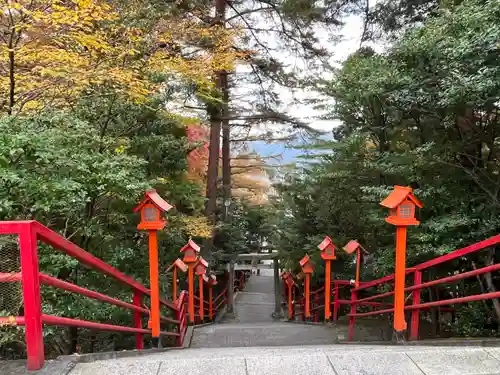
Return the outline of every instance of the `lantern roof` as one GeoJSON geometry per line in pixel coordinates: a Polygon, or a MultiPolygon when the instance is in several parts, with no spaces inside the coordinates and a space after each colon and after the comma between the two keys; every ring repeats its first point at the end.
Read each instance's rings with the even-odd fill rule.
{"type": "Polygon", "coordinates": [[[208,262],[202,257],[201,256],[198,260],[197,264],[196,265],[202,264],[200,265],[203,265],[206,269],[208,266],[208,262]]]}
{"type": "Polygon", "coordinates": [[[299,263],[301,267],[303,267],[309,262],[310,258],[307,254],[300,260],[300,262],[299,263]]]}
{"type": "Polygon", "coordinates": [[[178,258],[168,267],[167,272],[170,272],[172,268],[176,267],[177,268],[181,270],[182,272],[186,272],[188,268],[188,266],[180,259],[178,258]]]}
{"type": "Polygon", "coordinates": [[[174,265],[178,268],[183,272],[186,272],[188,268],[188,266],[179,258],[175,260],[174,265]]]}
{"type": "Polygon", "coordinates": [[[408,199],[414,203],[417,207],[422,208],[424,204],[418,200],[413,194],[413,189],[409,187],[400,186],[396,185],[393,190],[380,204],[385,207],[390,209],[395,208],[401,204],[404,200],[408,199]]]}
{"type": "Polygon", "coordinates": [[[333,242],[329,236],[326,236],[322,242],[318,245],[318,248],[322,251],[324,251],[327,247],[331,245],[332,246],[335,248],[336,248],[333,242]]]}
{"type": "Polygon", "coordinates": [[[166,201],[162,198],[160,196],[156,191],[157,190],[153,189],[146,191],[145,198],[134,208],[133,212],[137,212],[142,209],[145,204],[151,203],[163,212],[166,212],[170,210],[170,209],[174,207],[171,205],[166,201]]]}
{"type": "Polygon", "coordinates": [[[361,247],[359,243],[358,242],[354,240],[350,240],[343,248],[343,250],[347,252],[349,254],[351,254],[359,248],[361,247]]]}
{"type": "Polygon", "coordinates": [[[182,253],[188,250],[188,249],[192,249],[193,250],[197,253],[201,252],[200,251],[200,246],[196,244],[193,240],[189,239],[188,243],[181,248],[180,252],[182,253]]]}

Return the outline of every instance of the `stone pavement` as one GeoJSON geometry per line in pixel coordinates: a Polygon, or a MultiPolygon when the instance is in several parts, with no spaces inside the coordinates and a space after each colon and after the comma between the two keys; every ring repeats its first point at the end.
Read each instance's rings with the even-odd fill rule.
{"type": "Polygon", "coordinates": [[[294,324],[276,321],[271,317],[274,310],[274,284],[272,274],[272,269],[267,270],[263,269],[260,276],[255,275],[251,276],[246,285],[244,290],[239,292],[236,298],[235,311],[234,317],[223,318],[222,323],[196,328],[190,343],[191,348],[241,347],[270,346],[307,345],[322,344],[333,344],[337,342],[337,336],[333,329],[323,326],[317,326],[294,324]]]}
{"type": "Polygon", "coordinates": [[[332,345],[326,346],[235,348],[173,350],[166,352],[140,357],[77,364],[69,375],[225,375],[381,375],[500,375],[500,348],[456,347],[379,346],[346,345],[332,345]]]}
{"type": "Polygon", "coordinates": [[[228,321],[235,321],[243,323],[273,322],[272,314],[275,306],[274,293],[274,280],[272,274],[273,269],[262,269],[260,275],[251,275],[243,291],[238,292],[235,303],[235,320],[231,319],[228,321]]]}
{"type": "Polygon", "coordinates": [[[267,323],[253,323],[249,324],[235,323],[226,323],[213,325],[197,328],[194,330],[190,345],[191,348],[241,347],[272,346],[318,345],[323,344],[333,344],[337,342],[337,333],[335,329],[326,326],[316,325],[295,324],[283,322],[271,322],[267,323]]]}

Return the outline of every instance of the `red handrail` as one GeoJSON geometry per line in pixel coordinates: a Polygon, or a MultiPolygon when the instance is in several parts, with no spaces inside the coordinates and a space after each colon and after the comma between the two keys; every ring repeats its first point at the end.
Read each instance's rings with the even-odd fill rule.
{"type": "MultiPolygon", "coordinates": [[[[25,335],[29,370],[39,370],[44,363],[43,324],[63,326],[71,326],[113,331],[136,333],[136,349],[143,349],[143,334],[151,334],[151,330],[142,327],[142,315],[149,315],[149,311],[141,305],[143,295],[150,296],[150,290],[135,280],[119,271],[38,222],[34,221],[8,221],[0,223],[0,234],[18,235],[21,261],[21,272],[13,274],[0,273],[0,282],[13,282],[21,280],[22,284],[24,308],[24,316],[12,317],[0,317],[0,322],[25,326],[25,335]],[[83,264],[113,278],[126,286],[131,288],[133,292],[133,302],[131,303],[91,290],[76,285],[39,272],[38,253],[37,241],[41,241],[74,258],[83,264]],[[120,326],[64,317],[46,315],[41,313],[40,283],[75,293],[133,311],[134,317],[134,327],[120,326]]],[[[182,292],[177,304],[162,300],[161,304],[174,312],[176,318],[166,317],[161,317],[161,321],[177,325],[177,332],[160,331],[160,335],[177,336],[177,345],[181,345],[187,328],[185,309],[185,292],[182,292]]]]}
{"type": "MultiPolygon", "coordinates": [[[[421,290],[436,285],[452,283],[464,279],[500,270],[500,264],[494,264],[470,271],[464,272],[430,281],[422,282],[422,271],[440,264],[471,254],[500,243],[500,234],[490,238],[438,257],[407,269],[406,274],[414,273],[414,285],[405,288],[405,292],[412,293],[412,304],[404,307],[405,311],[412,311],[410,337],[414,340],[419,338],[419,311],[436,307],[485,300],[500,298],[500,292],[493,292],[424,303],[420,303],[420,296],[421,290]]],[[[351,302],[351,311],[349,315],[350,327],[349,340],[352,340],[354,331],[355,318],[391,313],[395,310],[393,308],[383,309],[360,313],[356,312],[356,306],[370,303],[373,304],[372,300],[387,297],[393,295],[394,291],[385,292],[360,299],[357,299],[357,292],[391,282],[394,278],[394,274],[371,281],[363,283],[357,288],[352,289],[351,302]]],[[[445,309],[452,312],[454,309],[445,309]]]]}

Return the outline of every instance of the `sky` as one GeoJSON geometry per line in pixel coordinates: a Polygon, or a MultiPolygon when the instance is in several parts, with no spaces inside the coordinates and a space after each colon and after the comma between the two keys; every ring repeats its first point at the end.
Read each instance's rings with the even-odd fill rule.
{"type": "MultiPolygon", "coordinates": [[[[341,31],[343,39],[330,48],[331,55],[330,62],[338,66],[351,54],[355,52],[359,47],[363,25],[361,17],[356,16],[350,16],[345,21],[345,25],[341,31]]],[[[335,120],[321,120],[317,118],[321,115],[313,106],[305,104],[296,104],[288,106],[286,113],[308,124],[315,129],[328,133],[323,138],[331,139],[331,131],[340,123],[335,120]]],[[[299,150],[291,148],[282,143],[268,143],[261,141],[256,141],[249,144],[249,149],[256,152],[265,157],[273,155],[281,155],[281,159],[280,164],[287,164],[296,161],[297,156],[305,153],[305,150],[299,150]]],[[[315,92],[282,88],[278,90],[281,100],[285,103],[292,103],[294,98],[305,99],[315,95],[315,92]]]]}

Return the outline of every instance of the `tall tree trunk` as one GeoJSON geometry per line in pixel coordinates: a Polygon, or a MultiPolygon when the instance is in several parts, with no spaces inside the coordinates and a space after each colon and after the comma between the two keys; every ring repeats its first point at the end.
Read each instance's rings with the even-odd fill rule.
{"type": "MultiPolygon", "coordinates": [[[[227,72],[221,72],[222,84],[222,98],[223,102],[222,107],[222,114],[223,118],[222,123],[222,169],[223,191],[224,204],[231,199],[231,168],[230,164],[231,160],[230,147],[230,126],[228,116],[229,87],[228,80],[228,76],[227,72]]],[[[229,221],[229,207],[226,207],[225,221],[229,221]]]]}
{"type": "MultiPolygon", "coordinates": [[[[220,103],[208,103],[207,108],[210,120],[210,136],[209,153],[207,175],[207,185],[206,194],[207,200],[205,208],[205,213],[210,223],[215,224],[216,220],[217,196],[217,188],[219,164],[220,145],[221,125],[221,113],[222,109],[220,103]]],[[[214,26],[225,26],[225,20],[226,0],[215,0],[215,19],[214,26]]],[[[215,78],[215,89],[220,92],[223,87],[223,72],[217,71],[215,78]]],[[[205,256],[210,256],[212,245],[212,238],[208,241],[204,241],[203,252],[205,256]]]]}

